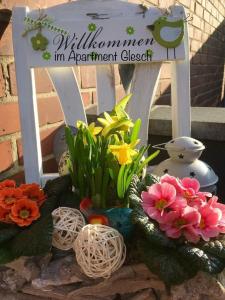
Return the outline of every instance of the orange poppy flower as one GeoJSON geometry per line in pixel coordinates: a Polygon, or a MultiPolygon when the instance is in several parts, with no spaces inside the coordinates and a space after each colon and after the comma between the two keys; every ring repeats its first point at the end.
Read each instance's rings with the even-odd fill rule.
{"type": "Polygon", "coordinates": [[[8,223],[12,223],[12,220],[10,218],[10,210],[7,210],[1,207],[0,208],[0,222],[8,223]]]}
{"type": "Polygon", "coordinates": [[[8,189],[0,190],[0,207],[1,207],[7,210],[11,209],[11,208],[17,200],[23,197],[24,197],[22,191],[18,188],[6,188],[8,189]]]}
{"type": "Polygon", "coordinates": [[[39,208],[36,202],[26,198],[22,198],[16,202],[15,203],[12,208],[11,211],[10,217],[17,225],[21,227],[25,226],[29,226],[33,221],[38,219],[40,216],[39,208]]]}
{"type": "Polygon", "coordinates": [[[16,186],[16,184],[14,180],[11,180],[7,179],[1,182],[0,183],[0,190],[7,188],[15,188],[16,186]]]}
{"type": "Polygon", "coordinates": [[[20,185],[20,189],[22,190],[24,195],[28,197],[30,199],[37,202],[38,206],[41,206],[44,202],[46,198],[46,197],[43,190],[41,190],[39,185],[35,183],[31,183],[33,184],[22,184],[20,185]]]}

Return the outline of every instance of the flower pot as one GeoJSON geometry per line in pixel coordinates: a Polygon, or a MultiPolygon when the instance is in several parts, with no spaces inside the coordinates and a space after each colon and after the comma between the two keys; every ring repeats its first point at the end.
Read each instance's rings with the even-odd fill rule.
{"type": "Polygon", "coordinates": [[[118,230],[123,236],[126,239],[130,237],[132,233],[133,229],[133,225],[131,221],[131,215],[132,209],[128,208],[113,208],[109,209],[106,209],[104,213],[108,218],[110,226],[118,230]]]}

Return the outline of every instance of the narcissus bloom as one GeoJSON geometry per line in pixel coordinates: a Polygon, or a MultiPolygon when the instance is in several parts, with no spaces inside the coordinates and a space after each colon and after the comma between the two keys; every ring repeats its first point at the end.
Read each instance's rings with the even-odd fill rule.
{"type": "Polygon", "coordinates": [[[115,155],[120,165],[124,165],[132,163],[132,157],[137,155],[137,151],[136,151],[132,149],[136,144],[135,145],[131,143],[132,144],[123,143],[125,144],[117,145],[109,145],[109,150],[113,153],[111,154],[115,155]]]}
{"type": "Polygon", "coordinates": [[[12,206],[10,217],[19,227],[28,226],[35,220],[37,220],[40,216],[39,208],[36,202],[28,199],[27,198],[24,198],[19,200],[12,206]]]}
{"type": "Polygon", "coordinates": [[[104,126],[104,130],[103,128],[102,133],[103,136],[107,136],[108,134],[114,130],[119,131],[124,131],[126,132],[130,128],[134,126],[133,122],[127,117],[124,116],[122,117],[115,115],[116,116],[111,116],[106,112],[104,112],[104,117],[106,118],[99,118],[97,119],[100,124],[104,126]]]}
{"type": "Polygon", "coordinates": [[[96,142],[96,136],[101,132],[103,128],[99,126],[95,126],[95,122],[93,122],[89,125],[87,126],[84,122],[80,121],[78,121],[77,124],[77,128],[79,128],[83,126],[84,127],[88,128],[89,131],[93,137],[96,142]]]}
{"type": "Polygon", "coordinates": [[[174,186],[170,184],[165,182],[166,183],[160,183],[154,184],[150,186],[147,192],[142,192],[141,196],[143,201],[142,206],[144,210],[150,217],[151,218],[159,222],[159,223],[164,222],[164,219],[165,215],[168,211],[171,206],[176,200],[176,190],[174,186]]]}
{"type": "Polygon", "coordinates": [[[188,206],[183,209],[178,210],[169,212],[165,217],[164,223],[160,225],[160,229],[166,232],[166,235],[171,238],[178,238],[183,234],[188,241],[193,242],[195,243],[199,241],[199,237],[195,231],[193,230],[193,226],[198,225],[200,222],[201,217],[198,211],[194,208],[188,206]]]}
{"type": "Polygon", "coordinates": [[[11,208],[17,200],[22,198],[23,197],[23,193],[21,189],[15,188],[6,188],[8,189],[0,190],[0,207],[1,207],[7,210],[11,209],[11,208]]]}

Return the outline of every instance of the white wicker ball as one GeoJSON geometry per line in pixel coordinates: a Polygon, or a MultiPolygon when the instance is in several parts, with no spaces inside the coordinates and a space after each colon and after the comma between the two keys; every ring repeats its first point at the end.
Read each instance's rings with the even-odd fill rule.
{"type": "Polygon", "coordinates": [[[83,216],[79,210],[73,208],[65,207],[59,207],[52,212],[53,222],[54,228],[52,242],[53,246],[61,250],[68,250],[72,248],[74,240],[75,240],[78,234],[85,224],[85,220],[83,216]]]}
{"type": "Polygon", "coordinates": [[[94,278],[101,278],[99,277],[108,278],[114,272],[121,267],[125,259],[126,255],[126,247],[122,235],[116,230],[110,227],[103,225],[99,224],[93,225],[90,224],[83,227],[79,233],[74,243],[73,248],[75,252],[77,261],[84,273],[88,276],[94,278]]]}

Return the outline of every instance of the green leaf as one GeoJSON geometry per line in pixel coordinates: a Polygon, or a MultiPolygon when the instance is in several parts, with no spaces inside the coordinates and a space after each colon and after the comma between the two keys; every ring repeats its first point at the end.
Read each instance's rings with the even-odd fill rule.
{"type": "Polygon", "coordinates": [[[146,165],[156,157],[157,157],[160,152],[158,149],[157,151],[156,151],[145,159],[140,165],[138,169],[138,172],[137,173],[141,172],[146,165]]]}
{"type": "Polygon", "coordinates": [[[125,126],[129,126],[131,123],[131,121],[127,119],[124,118],[120,120],[111,124],[103,129],[102,131],[102,135],[105,137],[109,136],[108,135],[113,133],[120,129],[121,127],[125,126]]]}
{"type": "Polygon", "coordinates": [[[129,202],[131,207],[133,208],[137,207],[141,207],[140,206],[141,199],[138,191],[138,186],[140,182],[140,180],[138,176],[133,174],[132,179],[128,188],[127,193],[128,202],[129,202]]]}
{"type": "Polygon", "coordinates": [[[46,254],[48,252],[49,252],[52,246],[52,241],[53,223],[51,215],[46,216],[41,218],[30,226],[22,231],[12,240],[10,244],[12,253],[12,255],[16,257],[23,256],[34,256],[46,254]]]}
{"type": "Polygon", "coordinates": [[[78,200],[80,200],[78,196],[75,192],[70,191],[66,193],[64,193],[62,194],[59,200],[59,206],[66,207],[76,208],[79,209],[79,205],[80,201],[78,200]]]}
{"type": "Polygon", "coordinates": [[[9,244],[3,244],[5,245],[1,245],[0,250],[0,265],[4,265],[9,262],[14,260],[15,259],[19,257],[14,255],[13,255],[9,246],[7,245],[9,244]]]}
{"type": "Polygon", "coordinates": [[[139,167],[140,163],[141,160],[144,154],[147,150],[149,146],[142,146],[139,151],[138,155],[134,158],[131,169],[131,174],[135,174],[139,175],[138,172],[139,167]]]}
{"type": "Polygon", "coordinates": [[[138,185],[140,181],[139,177],[135,174],[135,175],[132,176],[132,179],[130,185],[129,184],[128,194],[137,193],[135,194],[139,195],[138,190],[138,185]]]}
{"type": "Polygon", "coordinates": [[[6,242],[7,241],[14,237],[20,230],[21,229],[17,226],[9,224],[7,224],[8,226],[8,228],[0,229],[0,243],[6,242]]]}
{"type": "Polygon", "coordinates": [[[147,266],[153,273],[157,274],[162,281],[168,286],[181,283],[185,280],[189,278],[189,275],[183,267],[182,265],[173,253],[173,251],[166,249],[153,247],[151,243],[146,241],[141,241],[139,245],[139,250],[143,259],[147,266]]]}
{"type": "Polygon", "coordinates": [[[70,175],[64,175],[66,176],[61,176],[56,178],[52,180],[47,181],[47,182],[44,188],[44,192],[49,196],[56,195],[58,195],[62,193],[71,189],[71,180],[70,175]]]}
{"type": "Polygon", "coordinates": [[[102,208],[105,208],[107,205],[106,200],[107,194],[106,196],[107,192],[107,188],[109,184],[110,177],[109,173],[109,169],[107,168],[106,168],[103,175],[102,183],[101,192],[102,208]]]}
{"type": "Polygon", "coordinates": [[[118,104],[116,105],[114,109],[117,116],[121,118],[125,117],[126,115],[125,110],[126,106],[130,99],[132,95],[133,94],[130,94],[124,97],[124,98],[120,100],[118,104]]]}
{"type": "Polygon", "coordinates": [[[129,196],[127,196],[128,200],[129,203],[131,208],[135,208],[140,206],[141,200],[141,198],[135,194],[129,194],[129,196]]]}
{"type": "Polygon", "coordinates": [[[99,167],[95,170],[95,185],[96,193],[100,193],[102,188],[102,184],[103,176],[102,168],[100,167],[99,167]]]}
{"type": "Polygon", "coordinates": [[[69,152],[70,156],[70,158],[73,164],[73,159],[75,155],[74,138],[74,136],[72,131],[70,127],[68,126],[66,126],[65,129],[65,137],[69,152]]]}
{"type": "Polygon", "coordinates": [[[41,216],[43,217],[47,215],[51,214],[52,211],[59,206],[58,203],[59,205],[58,201],[58,197],[54,195],[52,196],[47,198],[46,200],[40,209],[41,216]]]}
{"type": "Polygon", "coordinates": [[[151,185],[159,182],[159,178],[156,176],[152,174],[146,174],[145,179],[144,177],[144,182],[146,186],[151,186],[151,185]]]}
{"type": "Polygon", "coordinates": [[[221,238],[217,238],[216,240],[211,240],[208,242],[202,242],[198,244],[199,247],[206,252],[211,253],[209,254],[215,255],[221,258],[225,259],[225,239],[223,235],[221,238]]]}
{"type": "Polygon", "coordinates": [[[122,165],[120,168],[119,175],[118,173],[117,186],[117,193],[119,198],[122,199],[124,198],[124,184],[123,177],[125,169],[125,165],[122,165]]]}
{"type": "Polygon", "coordinates": [[[169,239],[159,228],[157,224],[150,220],[148,216],[146,215],[141,207],[137,208],[137,206],[133,211],[131,215],[131,217],[132,223],[136,224],[140,230],[141,230],[147,240],[156,246],[159,246],[171,248],[175,248],[175,244],[173,240],[169,239]]]}
{"type": "Polygon", "coordinates": [[[128,175],[130,171],[130,168],[131,164],[129,164],[125,166],[125,170],[123,175],[123,179],[124,193],[126,192],[129,186],[130,182],[132,178],[131,176],[131,179],[128,175]]]}
{"type": "Polygon", "coordinates": [[[138,138],[141,126],[141,119],[137,119],[135,123],[132,131],[131,138],[130,142],[135,142],[138,138]]]}
{"type": "Polygon", "coordinates": [[[189,261],[192,265],[197,267],[198,269],[211,274],[216,274],[222,271],[225,266],[225,262],[223,260],[216,257],[212,255],[206,253],[202,250],[194,246],[188,245],[183,245],[185,246],[181,246],[178,250],[180,254],[185,259],[189,261]]]}

